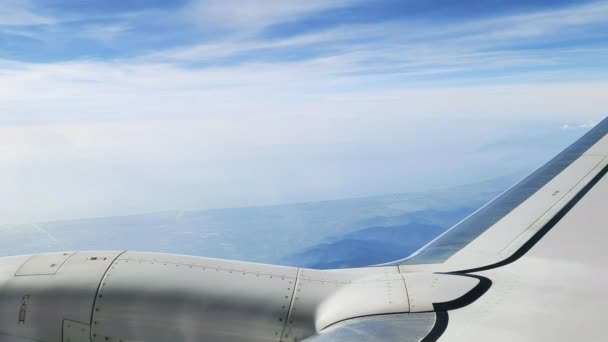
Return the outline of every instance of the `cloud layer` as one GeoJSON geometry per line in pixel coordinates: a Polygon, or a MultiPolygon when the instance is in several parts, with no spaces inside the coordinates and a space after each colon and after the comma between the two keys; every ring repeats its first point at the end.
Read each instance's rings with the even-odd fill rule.
{"type": "Polygon", "coordinates": [[[473,1],[452,7],[449,2],[336,0],[328,1],[242,1],[109,2],[95,3],[7,1],[0,10],[0,152],[2,217],[11,222],[183,208],[200,208],[366,195],[466,182],[487,174],[533,167],[607,112],[608,2],[560,2],[552,8],[540,3],[485,6],[473,1]],[[563,132],[553,145],[509,165],[491,153],[475,157],[470,154],[495,140],[515,139],[523,133],[532,134],[544,126],[563,132]]]}

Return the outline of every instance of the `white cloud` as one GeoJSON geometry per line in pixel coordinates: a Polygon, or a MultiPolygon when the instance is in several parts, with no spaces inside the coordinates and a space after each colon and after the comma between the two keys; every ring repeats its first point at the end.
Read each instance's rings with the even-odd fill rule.
{"type": "Polygon", "coordinates": [[[605,19],[608,14],[608,2],[593,2],[574,5],[559,9],[548,9],[521,14],[506,16],[497,16],[493,18],[479,20],[448,27],[443,33],[461,35],[468,39],[468,33],[472,34],[470,38],[491,43],[500,43],[506,40],[537,38],[545,36],[555,36],[563,34],[570,30],[597,24],[605,24],[605,19]]]}
{"type": "Polygon", "coordinates": [[[562,126],[562,130],[588,130],[595,126],[599,122],[595,121],[587,121],[587,122],[576,124],[565,124],[562,126]]]}
{"type": "Polygon", "coordinates": [[[79,31],[78,35],[82,37],[91,39],[102,42],[110,42],[114,40],[122,34],[128,31],[131,27],[126,23],[119,23],[115,24],[93,25],[88,26],[79,31]]]}
{"type": "Polygon", "coordinates": [[[55,19],[49,16],[44,15],[38,12],[35,7],[33,2],[28,0],[5,0],[0,7],[0,26],[4,25],[9,26],[20,26],[41,25],[45,25],[54,23],[55,19]]]}
{"type": "Polygon", "coordinates": [[[358,76],[348,77],[332,76],[334,65],[305,62],[273,65],[246,65],[228,68],[186,69],[166,64],[140,64],[92,62],[73,62],[48,65],[10,63],[10,69],[1,69],[0,88],[5,89],[0,95],[0,123],[90,122],[127,119],[206,118],[253,118],[260,115],[290,115],[296,120],[299,116],[314,115],[372,115],[414,117],[452,117],[473,118],[488,115],[507,118],[524,118],[530,114],[548,119],[596,118],[606,113],[608,84],[604,82],[545,83],[500,85],[440,86],[361,88],[361,84],[375,78],[358,76]]]}
{"type": "Polygon", "coordinates": [[[223,40],[197,44],[160,51],[143,56],[142,59],[152,60],[177,61],[203,61],[223,58],[241,54],[252,51],[264,49],[290,48],[305,47],[309,45],[328,44],[333,44],[340,41],[351,40],[355,38],[362,39],[366,38],[372,39],[377,37],[377,30],[371,27],[366,27],[334,28],[318,32],[309,33],[273,40],[256,40],[249,37],[245,38],[237,37],[239,38],[230,37],[223,40]]]}
{"type": "Polygon", "coordinates": [[[402,83],[416,83],[423,76],[443,76],[455,81],[466,82],[468,76],[451,76],[465,73],[471,75],[470,79],[484,79],[484,73],[498,72],[499,75],[488,76],[491,82],[501,82],[500,73],[506,74],[511,70],[508,82],[520,76],[538,80],[547,77],[553,79],[567,79],[568,75],[585,78],[575,74],[570,68],[581,60],[608,58],[608,50],[600,47],[566,47],[546,49],[527,48],[509,49],[510,45],[534,44],[566,38],[584,28],[591,32],[601,32],[601,28],[593,26],[606,24],[602,19],[608,16],[608,3],[594,3],[569,7],[565,9],[540,11],[535,13],[506,16],[455,23],[438,23],[421,21],[339,26],[324,31],[270,40],[253,39],[250,34],[256,30],[241,29],[249,34],[224,37],[221,41],[214,41],[161,51],[142,57],[143,61],[204,63],[226,61],[235,56],[240,56],[241,64],[251,63],[245,56],[255,56],[260,50],[267,50],[268,59],[263,63],[293,65],[280,59],[285,49],[308,51],[326,51],[315,57],[309,57],[308,66],[329,72],[334,79],[339,74],[352,79],[359,77],[369,82],[376,73],[379,83],[388,84],[395,81],[402,83]]]}
{"type": "Polygon", "coordinates": [[[309,0],[305,1],[291,0],[264,0],[260,1],[236,0],[231,1],[213,0],[194,1],[183,10],[184,17],[200,26],[212,29],[225,29],[243,31],[256,31],[272,25],[293,21],[302,16],[327,10],[346,6],[356,1],[352,0],[309,0]]]}

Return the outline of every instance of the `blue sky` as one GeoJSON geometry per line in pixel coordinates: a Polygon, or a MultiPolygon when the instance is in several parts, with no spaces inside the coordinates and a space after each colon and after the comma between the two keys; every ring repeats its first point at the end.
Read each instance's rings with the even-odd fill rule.
{"type": "Polygon", "coordinates": [[[396,192],[466,182],[533,167],[568,141],[608,113],[608,1],[400,1],[330,0],[286,1],[27,1],[7,0],[0,9],[0,151],[2,216],[10,222],[107,215],[180,208],[199,208],[288,202],[396,192]],[[556,142],[515,161],[493,157],[484,147],[536,136],[556,142]]]}
{"type": "Polygon", "coordinates": [[[0,57],[10,61],[41,63],[77,61],[84,62],[161,63],[183,68],[199,69],[257,64],[289,64],[316,63],[317,67],[331,67],[343,61],[331,76],[375,76],[373,86],[416,83],[426,81],[463,82],[486,82],[502,78],[513,80],[549,80],[596,79],[605,77],[606,43],[608,39],[606,16],[608,5],[604,2],[562,1],[367,1],[360,0],[298,1],[265,0],[259,1],[18,1],[9,0],[0,12],[0,57]]]}

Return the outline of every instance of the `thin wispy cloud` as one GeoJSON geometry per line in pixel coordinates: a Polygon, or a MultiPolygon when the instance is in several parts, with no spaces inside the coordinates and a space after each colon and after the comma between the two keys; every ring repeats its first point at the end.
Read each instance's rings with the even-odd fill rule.
{"type": "Polygon", "coordinates": [[[592,121],[588,121],[588,122],[577,124],[571,125],[573,124],[565,124],[562,126],[562,130],[588,130],[597,125],[597,122],[592,121]]]}
{"type": "Polygon", "coordinates": [[[47,25],[55,23],[54,19],[37,12],[35,9],[35,4],[28,0],[18,1],[20,0],[8,0],[3,2],[2,6],[0,8],[0,26],[24,26],[43,25],[47,25]]]}
{"type": "Polygon", "coordinates": [[[346,25],[297,35],[266,39],[241,38],[207,42],[153,53],[153,57],[170,62],[190,62],[200,67],[218,64],[230,64],[263,63],[274,64],[291,62],[289,56],[298,55],[297,59],[319,64],[332,64],[336,73],[359,74],[363,77],[372,73],[386,73],[402,76],[401,82],[419,81],[406,76],[426,75],[451,75],[456,80],[494,76],[488,72],[512,73],[528,75],[536,70],[560,69],[578,62],[582,59],[589,63],[601,63],[607,52],[606,46],[594,44],[590,47],[578,45],[582,29],[586,40],[599,39],[605,35],[602,30],[607,25],[604,19],[608,14],[608,4],[594,3],[564,9],[495,17],[461,22],[440,22],[417,20],[346,25]],[[543,47],[547,42],[571,40],[571,44],[543,47]]]}
{"type": "Polygon", "coordinates": [[[185,6],[180,14],[202,29],[215,30],[220,29],[250,35],[270,26],[299,20],[301,17],[333,9],[342,8],[355,4],[358,0],[320,0],[298,1],[264,0],[254,2],[245,0],[226,1],[216,0],[196,0],[185,6]]]}
{"type": "Polygon", "coordinates": [[[428,80],[465,81],[499,78],[506,74],[520,76],[525,83],[534,78],[531,74],[557,70],[578,69],[570,74],[579,79],[597,78],[597,71],[602,72],[607,50],[603,42],[608,28],[604,19],[608,14],[608,4],[603,2],[585,3],[557,9],[538,9],[522,13],[503,15],[496,13],[466,20],[450,19],[438,21],[432,17],[412,17],[351,22],[334,13],[361,6],[362,1],[326,1],[298,2],[294,1],[234,2],[194,1],[178,7],[161,11],[153,8],[128,8],[122,12],[79,14],[79,20],[70,19],[76,14],[53,12],[55,24],[35,25],[20,32],[36,41],[49,43],[19,42],[18,36],[10,40],[17,46],[4,52],[6,59],[43,62],[45,58],[53,62],[112,59],[127,64],[165,63],[184,68],[218,68],[225,66],[265,64],[279,69],[283,66],[309,68],[314,65],[323,73],[332,68],[329,77],[358,76],[362,83],[367,83],[366,76],[386,74],[387,81],[405,84],[428,80]],[[307,28],[282,33],[282,24],[299,21],[307,28]],[[314,25],[315,16],[337,17],[330,25],[314,25]],[[162,32],[176,21],[181,36],[162,32]],[[48,44],[62,45],[60,50],[44,51],[48,44]],[[190,17],[196,18],[196,23],[188,21],[190,17]]]}

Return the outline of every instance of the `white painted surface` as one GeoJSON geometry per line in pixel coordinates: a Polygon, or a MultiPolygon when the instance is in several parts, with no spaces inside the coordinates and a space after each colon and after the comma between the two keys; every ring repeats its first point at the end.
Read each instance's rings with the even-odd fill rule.
{"type": "Polygon", "coordinates": [[[433,303],[440,303],[454,300],[464,295],[474,288],[479,282],[476,278],[443,274],[421,273],[404,273],[403,275],[406,283],[410,305],[410,312],[423,312],[434,311],[433,303]]]}
{"type": "Polygon", "coordinates": [[[39,255],[32,259],[27,256],[0,259],[0,333],[40,341],[62,341],[63,320],[65,319],[89,325],[91,318],[91,314],[96,293],[100,280],[110,264],[119,253],[115,252],[80,252],[70,255],[59,269],[54,274],[36,274],[38,266],[34,267],[31,275],[23,274],[15,277],[16,270],[35,259],[34,265],[47,265],[68,256],[61,253],[56,253],[39,255]],[[25,307],[23,301],[24,296],[28,297],[25,307]],[[23,309],[23,322],[19,320],[23,309]],[[90,260],[95,256],[97,260],[90,260]]]}
{"type": "Polygon", "coordinates": [[[605,339],[606,309],[608,305],[608,257],[606,250],[608,243],[608,176],[606,176],[542,239],[522,258],[507,266],[479,273],[493,281],[491,289],[476,302],[464,308],[451,311],[447,330],[440,341],[600,341],[605,339]]]}
{"type": "Polygon", "coordinates": [[[543,226],[560,210],[589,182],[608,164],[608,158],[595,155],[589,155],[585,153],[546,185],[461,250],[457,252],[445,262],[441,264],[411,265],[400,265],[401,272],[423,271],[432,272],[447,272],[473,268],[490,264],[506,259],[518,249],[539,229],[543,226]]]}
{"type": "Polygon", "coordinates": [[[584,154],[591,155],[608,156],[608,136],[606,136],[601,139],[584,154]]]}
{"type": "Polygon", "coordinates": [[[90,329],[90,325],[78,322],[67,320],[63,320],[63,338],[62,342],[81,342],[90,341],[91,332],[90,329]]]}
{"type": "Polygon", "coordinates": [[[287,315],[296,279],[297,270],[292,268],[226,261],[211,259],[148,253],[126,253],[112,264],[101,284],[93,315],[92,336],[95,341],[278,341],[287,315]]]}
{"type": "Polygon", "coordinates": [[[62,253],[52,253],[33,255],[15,272],[15,276],[44,275],[48,275],[55,274],[61,267],[74,253],[72,252],[64,252],[62,253]]]}
{"type": "Polygon", "coordinates": [[[336,322],[355,317],[380,314],[408,312],[409,308],[407,294],[403,278],[396,266],[368,269],[354,269],[326,271],[293,268],[206,258],[150,253],[127,252],[121,255],[112,265],[102,280],[93,315],[92,333],[93,341],[120,340],[162,341],[175,340],[214,341],[299,341],[336,322]]]}
{"type": "Polygon", "coordinates": [[[284,341],[295,341],[319,331],[334,323],[350,318],[378,314],[408,312],[409,307],[405,285],[402,277],[396,267],[382,267],[365,274],[365,269],[353,269],[338,271],[325,271],[302,269],[298,282],[294,299],[285,331],[284,341]]]}

